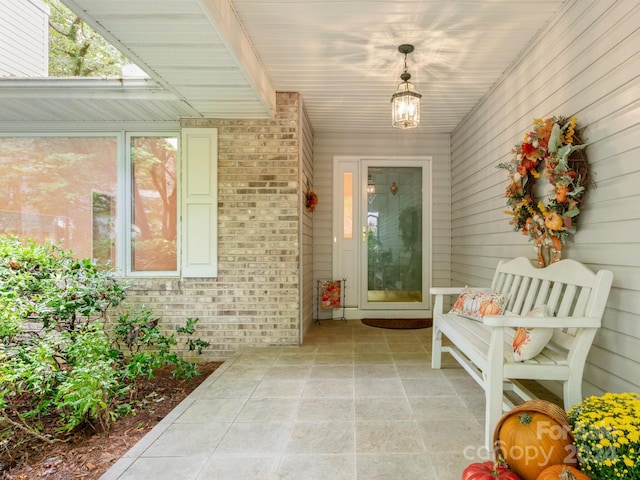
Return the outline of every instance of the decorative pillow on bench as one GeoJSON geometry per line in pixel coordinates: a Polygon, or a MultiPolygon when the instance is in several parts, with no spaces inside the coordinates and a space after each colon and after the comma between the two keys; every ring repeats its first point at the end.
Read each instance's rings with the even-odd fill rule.
{"type": "Polygon", "coordinates": [[[501,315],[505,308],[508,300],[508,295],[497,293],[490,293],[465,287],[453,306],[449,313],[453,313],[475,320],[481,320],[486,315],[501,315]]]}
{"type": "MultiPolygon", "coordinates": [[[[533,358],[541,352],[550,340],[553,334],[553,329],[540,327],[532,328],[518,327],[514,336],[512,345],[514,353],[514,359],[517,361],[525,361],[533,358]]],[[[524,316],[528,317],[546,317],[550,316],[546,305],[542,305],[533,309],[524,316]]]]}

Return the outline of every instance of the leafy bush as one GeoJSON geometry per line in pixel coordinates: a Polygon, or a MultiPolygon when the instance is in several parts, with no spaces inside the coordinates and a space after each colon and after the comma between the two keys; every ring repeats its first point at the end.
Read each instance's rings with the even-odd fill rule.
{"type": "MultiPolygon", "coordinates": [[[[178,356],[174,349],[178,343],[175,334],[165,335],[158,330],[159,318],[152,318],[151,311],[143,307],[134,314],[128,313],[121,313],[117,323],[114,328],[115,338],[114,342],[119,351],[125,352],[128,361],[126,367],[125,378],[132,379],[141,376],[152,377],[154,369],[167,365],[173,365],[173,375],[189,379],[198,374],[194,365],[178,356]]],[[[190,351],[197,350],[198,355],[202,353],[203,349],[209,346],[208,342],[198,339],[187,338],[186,343],[190,351]]],[[[199,319],[188,318],[185,327],[176,328],[177,333],[191,336],[195,331],[195,325],[199,319]]]]}
{"type": "MultiPolygon", "coordinates": [[[[14,237],[0,237],[0,456],[6,456],[31,438],[52,442],[63,434],[84,425],[105,429],[121,414],[135,413],[136,378],[151,378],[156,368],[171,365],[175,376],[190,378],[198,374],[197,367],[181,358],[175,350],[179,341],[175,334],[191,337],[198,319],[188,319],[185,326],[170,335],[160,333],[158,318],[153,318],[149,309],[129,312],[124,303],[128,283],[117,279],[112,271],[99,267],[91,261],[74,259],[72,254],[55,245],[38,245],[33,242],[22,243],[14,237]],[[108,312],[112,307],[119,307],[120,313],[114,326],[110,329],[108,312]]],[[[209,344],[199,339],[187,338],[185,343],[189,349],[201,353],[209,344]]]]}
{"type": "Polygon", "coordinates": [[[3,316],[12,315],[6,311],[15,309],[13,320],[38,322],[55,329],[73,331],[79,323],[86,323],[96,316],[106,318],[108,308],[122,303],[129,284],[118,280],[113,272],[99,267],[89,259],[79,260],[72,256],[72,252],[64,251],[61,246],[47,243],[40,246],[31,240],[24,244],[16,237],[0,237],[0,298],[2,298],[3,316]]]}

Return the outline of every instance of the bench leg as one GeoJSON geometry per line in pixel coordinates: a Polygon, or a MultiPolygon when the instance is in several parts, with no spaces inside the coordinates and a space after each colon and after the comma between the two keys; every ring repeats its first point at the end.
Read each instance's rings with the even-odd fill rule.
{"type": "MultiPolygon", "coordinates": [[[[488,451],[492,452],[494,447],[493,442],[493,435],[495,428],[503,413],[503,385],[501,379],[486,378],[486,389],[485,394],[486,398],[485,423],[485,445],[488,451]]],[[[496,375],[495,377],[500,377],[496,375]]]]}
{"type": "Polygon", "coordinates": [[[432,369],[441,369],[442,345],[442,333],[437,326],[437,322],[434,320],[432,328],[432,369]]]}
{"type": "Polygon", "coordinates": [[[582,375],[572,375],[571,378],[563,382],[563,395],[564,409],[568,412],[572,406],[582,401],[582,394],[581,390],[582,382],[582,375]]]}
{"type": "Polygon", "coordinates": [[[486,401],[485,428],[485,445],[489,451],[493,451],[492,439],[495,428],[503,413],[503,391],[504,387],[503,370],[504,353],[503,349],[504,345],[504,329],[501,327],[491,329],[491,338],[488,353],[486,369],[483,373],[484,378],[486,401]]]}

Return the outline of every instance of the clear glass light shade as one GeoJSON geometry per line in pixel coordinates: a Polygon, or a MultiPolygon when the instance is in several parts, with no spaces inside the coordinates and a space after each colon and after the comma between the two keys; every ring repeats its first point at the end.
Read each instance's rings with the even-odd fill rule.
{"type": "Polygon", "coordinates": [[[392,126],[404,129],[417,127],[420,122],[420,99],[422,95],[416,92],[412,83],[406,81],[399,84],[398,89],[393,95],[391,100],[392,106],[392,126]]]}
{"type": "Polygon", "coordinates": [[[368,180],[366,190],[368,195],[375,195],[376,193],[376,187],[371,174],[368,175],[368,180]]]}

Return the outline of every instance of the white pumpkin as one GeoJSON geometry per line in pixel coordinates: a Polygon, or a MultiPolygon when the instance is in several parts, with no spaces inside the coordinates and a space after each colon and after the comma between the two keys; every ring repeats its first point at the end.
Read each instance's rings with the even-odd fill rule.
{"type": "Polygon", "coordinates": [[[480,310],[479,309],[481,304],[481,299],[478,295],[474,294],[469,294],[465,300],[464,305],[464,309],[467,311],[471,311],[471,312],[480,310]]]}

